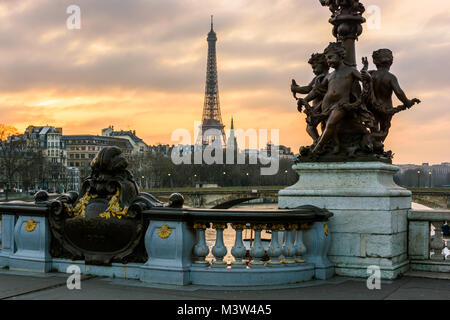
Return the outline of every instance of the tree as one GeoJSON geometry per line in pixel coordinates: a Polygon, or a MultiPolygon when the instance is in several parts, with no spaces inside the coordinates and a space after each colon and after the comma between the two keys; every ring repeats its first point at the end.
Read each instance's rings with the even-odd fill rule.
{"type": "Polygon", "coordinates": [[[5,141],[10,137],[18,134],[18,130],[14,127],[9,125],[1,124],[0,125],[0,141],[5,141]]]}
{"type": "Polygon", "coordinates": [[[33,161],[33,152],[29,150],[26,142],[22,136],[13,136],[8,138],[8,140],[0,142],[0,169],[5,180],[5,190],[6,200],[8,200],[8,189],[12,187],[17,187],[20,180],[18,176],[21,171],[28,170],[33,161]]]}

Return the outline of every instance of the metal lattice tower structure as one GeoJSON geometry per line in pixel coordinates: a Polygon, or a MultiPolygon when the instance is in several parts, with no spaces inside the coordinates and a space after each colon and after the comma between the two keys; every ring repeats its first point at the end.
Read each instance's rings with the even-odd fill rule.
{"type": "Polygon", "coordinates": [[[222,145],[226,145],[226,138],[222,121],[220,107],[218,84],[217,64],[216,55],[216,48],[217,36],[213,28],[213,16],[211,16],[211,29],[207,36],[208,48],[208,53],[207,66],[206,81],[205,96],[202,119],[202,123],[200,127],[201,131],[197,139],[197,145],[207,145],[218,139],[222,139],[222,145]],[[209,129],[215,129],[213,131],[209,129]]]}

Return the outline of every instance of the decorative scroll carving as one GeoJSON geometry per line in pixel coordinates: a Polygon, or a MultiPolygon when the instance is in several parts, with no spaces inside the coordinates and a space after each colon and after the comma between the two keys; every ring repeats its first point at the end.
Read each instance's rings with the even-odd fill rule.
{"type": "MultiPolygon", "coordinates": [[[[143,242],[143,235],[149,223],[143,219],[142,211],[155,206],[164,206],[164,204],[149,194],[139,192],[132,175],[127,169],[127,162],[118,147],[109,147],[101,150],[91,163],[91,174],[83,182],[80,195],[73,191],[60,197],[52,203],[51,212],[49,219],[52,232],[54,239],[52,247],[52,256],[73,259],[85,260],[87,264],[107,265],[114,261],[124,263],[131,261],[136,262],[146,262],[146,253],[143,242]]],[[[177,207],[183,203],[182,199],[175,197],[177,207]]]]}

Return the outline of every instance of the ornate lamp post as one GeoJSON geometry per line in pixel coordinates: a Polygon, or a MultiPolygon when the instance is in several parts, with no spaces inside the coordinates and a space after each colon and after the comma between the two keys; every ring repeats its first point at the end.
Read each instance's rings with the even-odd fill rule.
{"type": "Polygon", "coordinates": [[[362,24],[366,22],[366,19],[362,15],[365,11],[363,4],[356,1],[342,1],[338,4],[334,1],[324,0],[320,0],[322,6],[328,6],[332,14],[332,15],[329,21],[334,27],[332,32],[337,41],[342,43],[346,51],[345,64],[356,68],[356,57],[355,42],[362,33],[363,29],[362,24]]]}

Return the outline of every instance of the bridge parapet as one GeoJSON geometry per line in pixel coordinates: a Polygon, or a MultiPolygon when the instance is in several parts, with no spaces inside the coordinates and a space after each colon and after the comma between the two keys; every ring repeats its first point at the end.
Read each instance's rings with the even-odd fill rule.
{"type": "Polygon", "coordinates": [[[411,269],[415,271],[439,272],[450,273],[450,259],[448,226],[444,227],[446,223],[450,222],[450,211],[446,210],[436,211],[438,210],[428,211],[415,211],[413,210],[408,213],[408,227],[409,231],[408,244],[408,250],[411,263],[411,269]],[[447,228],[446,232],[442,231],[447,228]]]}
{"type": "MultiPolygon", "coordinates": [[[[35,203],[21,202],[0,203],[0,213],[2,217],[1,234],[0,267],[7,267],[13,270],[40,272],[48,272],[52,271],[65,272],[70,265],[79,265],[82,274],[87,274],[140,280],[151,283],[185,285],[191,284],[221,286],[277,285],[303,282],[314,278],[326,279],[334,275],[334,266],[328,261],[327,254],[331,239],[327,224],[333,213],[310,206],[295,209],[264,211],[219,210],[183,208],[182,197],[173,197],[171,206],[157,202],[142,200],[134,209],[144,217],[145,235],[139,240],[147,253],[145,262],[132,261],[127,263],[113,261],[108,264],[97,264],[98,259],[85,260],[53,255],[52,243],[55,239],[51,215],[61,216],[61,200],[52,200],[44,199],[35,203]],[[224,246],[223,231],[230,224],[235,231],[234,245],[231,249],[224,246]],[[248,227],[256,233],[249,251],[243,243],[242,231],[248,227]],[[213,246],[208,246],[205,237],[205,230],[211,226],[216,232],[216,238],[213,246]],[[266,229],[271,235],[269,247],[263,244],[260,233],[266,229]],[[229,250],[234,261],[225,261],[224,257],[229,250]],[[209,252],[214,256],[212,262],[205,259],[209,252]]],[[[103,254],[98,243],[92,249],[95,254],[103,254]]],[[[112,240],[99,237],[98,241],[107,243],[112,240]]],[[[111,217],[107,219],[128,219],[124,217],[111,217]]],[[[104,232],[104,237],[108,237],[108,232],[104,232]]],[[[98,224],[102,223],[99,215],[98,224]]],[[[80,216],[79,219],[89,219],[80,216]]]]}
{"type": "Polygon", "coordinates": [[[413,201],[433,208],[438,209],[450,209],[450,191],[444,191],[422,190],[412,190],[412,197],[413,201]]]}

